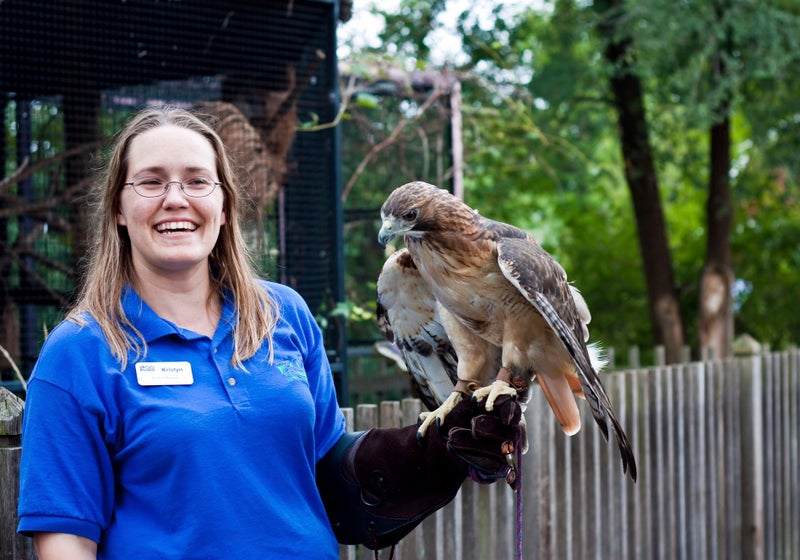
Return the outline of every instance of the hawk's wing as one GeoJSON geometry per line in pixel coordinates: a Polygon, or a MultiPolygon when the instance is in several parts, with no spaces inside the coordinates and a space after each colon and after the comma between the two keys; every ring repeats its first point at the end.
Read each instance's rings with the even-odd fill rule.
{"type": "Polygon", "coordinates": [[[450,395],[456,382],[457,356],[438,317],[437,302],[428,284],[420,275],[407,249],[401,249],[389,257],[383,267],[377,283],[377,315],[379,328],[386,338],[398,347],[422,401],[429,410],[434,410],[450,395]]]}
{"type": "Polygon", "coordinates": [[[566,274],[558,263],[542,248],[530,239],[510,238],[497,239],[498,263],[504,275],[524,296],[534,307],[561,341],[574,361],[584,395],[605,438],[608,439],[607,420],[611,422],[620,451],[624,471],[630,469],[632,478],[636,478],[635,458],[628,439],[617,419],[609,399],[596,372],[591,364],[591,359],[584,341],[587,335],[586,324],[590,318],[586,304],[581,295],[566,282],[566,274]]]}

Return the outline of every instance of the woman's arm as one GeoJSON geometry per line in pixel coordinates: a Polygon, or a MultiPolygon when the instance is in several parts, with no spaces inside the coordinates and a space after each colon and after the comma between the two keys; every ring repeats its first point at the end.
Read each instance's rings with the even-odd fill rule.
{"type": "Polygon", "coordinates": [[[38,532],[33,536],[34,546],[39,560],[96,560],[97,544],[93,541],[89,539],[75,535],[64,533],[38,532]]]}
{"type": "Polygon", "coordinates": [[[486,482],[504,478],[513,486],[516,474],[513,463],[513,447],[520,437],[521,409],[515,400],[507,397],[499,398],[492,413],[485,411],[484,405],[466,397],[446,417],[442,425],[429,429],[424,438],[418,439],[417,424],[400,428],[380,428],[358,433],[345,433],[336,444],[317,465],[317,485],[337,540],[345,544],[363,544],[373,550],[396,544],[426,517],[452,500],[469,472],[486,482]]]}

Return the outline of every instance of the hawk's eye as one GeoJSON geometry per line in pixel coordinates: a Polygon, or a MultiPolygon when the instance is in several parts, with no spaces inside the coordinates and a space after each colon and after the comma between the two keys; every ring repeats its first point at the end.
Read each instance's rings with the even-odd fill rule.
{"type": "Polygon", "coordinates": [[[407,221],[413,221],[417,219],[418,214],[418,210],[416,209],[412,209],[403,215],[403,219],[407,221]]]}

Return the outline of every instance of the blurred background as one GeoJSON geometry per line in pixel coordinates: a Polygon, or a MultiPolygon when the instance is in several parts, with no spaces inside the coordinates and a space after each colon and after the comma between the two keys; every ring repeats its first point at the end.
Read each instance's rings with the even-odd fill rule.
{"type": "Polygon", "coordinates": [[[485,216],[512,223],[530,232],[564,267],[593,310],[592,339],[615,351],[616,365],[625,365],[628,348],[640,348],[646,362],[661,348],[668,363],[710,354],[729,357],[742,335],[778,350],[796,342],[800,319],[797,287],[800,282],[800,5],[793,1],[709,0],[694,2],[628,0],[478,3],[455,0],[208,2],[132,2],[7,0],[0,4],[0,98],[4,108],[0,144],[4,165],[0,182],[0,323],[0,382],[14,388],[28,375],[46,333],[59,320],[77,285],[85,240],[85,193],[103,161],[104,140],[141,106],[169,103],[193,108],[215,117],[238,162],[241,179],[253,199],[247,228],[264,274],[296,287],[309,302],[324,330],[343,403],[407,395],[407,382],[392,360],[376,354],[375,283],[386,253],[376,242],[379,206],[394,187],[418,178],[452,190],[485,216]]]}

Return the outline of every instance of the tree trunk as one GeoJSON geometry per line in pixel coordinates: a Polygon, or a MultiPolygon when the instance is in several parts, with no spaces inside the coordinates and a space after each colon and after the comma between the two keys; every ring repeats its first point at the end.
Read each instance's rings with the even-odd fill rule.
{"type": "Polygon", "coordinates": [[[730,356],[733,336],[733,310],[732,291],[733,275],[729,242],[732,225],[732,212],[729,176],[730,162],[730,144],[729,121],[727,118],[712,127],[710,137],[710,166],[709,189],[706,208],[707,236],[706,258],[702,273],[700,285],[699,341],[701,348],[710,349],[716,359],[730,356]]]}
{"type": "MultiPolygon", "coordinates": [[[[731,261],[730,238],[733,220],[729,173],[731,168],[730,111],[730,95],[724,94],[719,107],[714,108],[720,116],[710,130],[710,151],[709,190],[706,207],[707,239],[705,263],[703,268],[700,285],[699,341],[701,348],[710,349],[716,358],[730,357],[733,337],[733,313],[732,286],[734,277],[731,261]]],[[[725,88],[724,79],[727,71],[722,50],[732,51],[729,30],[726,43],[715,56],[712,69],[715,86],[725,88]]],[[[717,20],[722,21],[724,7],[718,2],[716,9],[717,20]]]]}
{"type": "Polygon", "coordinates": [[[684,338],[681,315],[675,289],[671,257],[651,147],[649,143],[648,126],[641,83],[631,66],[631,44],[621,28],[619,16],[622,12],[622,2],[618,0],[597,0],[595,6],[602,18],[598,28],[601,35],[607,42],[603,54],[615,70],[611,78],[611,83],[618,119],[625,175],[632,199],[640,248],[648,294],[651,321],[656,343],[664,346],[667,363],[680,362],[684,338]]]}

